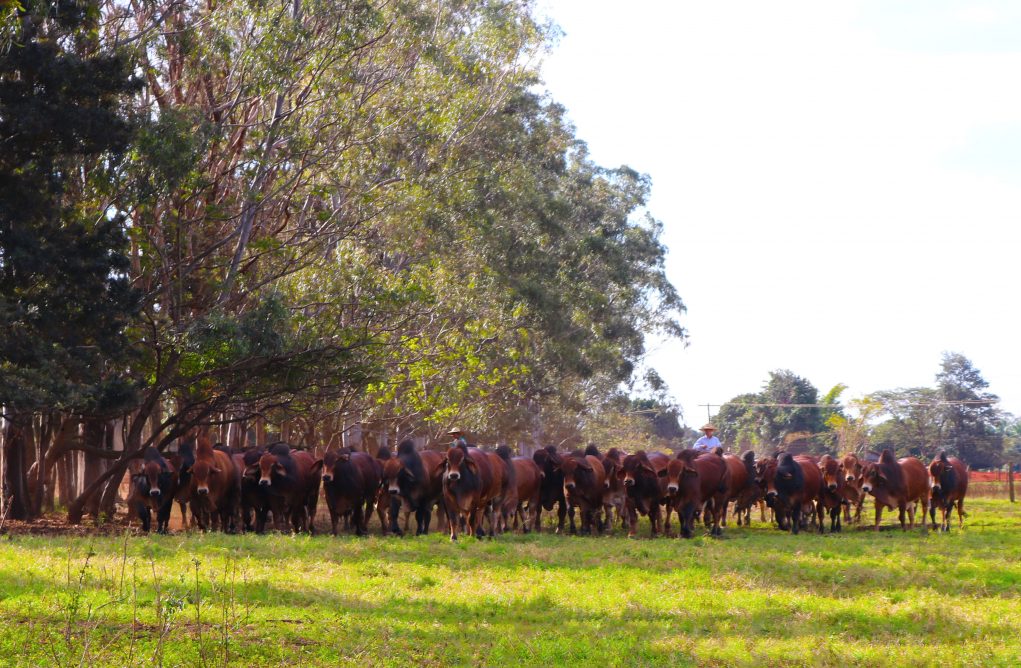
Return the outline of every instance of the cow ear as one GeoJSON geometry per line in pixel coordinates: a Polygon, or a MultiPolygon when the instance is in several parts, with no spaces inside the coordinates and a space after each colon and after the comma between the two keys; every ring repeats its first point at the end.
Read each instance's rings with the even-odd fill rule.
{"type": "Polygon", "coordinates": [[[616,476],[617,474],[618,479],[623,480],[626,476],[626,472],[621,468],[616,471],[616,476]]]}
{"type": "Polygon", "coordinates": [[[218,475],[222,473],[222,469],[219,467],[214,467],[216,466],[212,467],[211,467],[210,471],[215,474],[218,475]]]}
{"type": "Polygon", "coordinates": [[[669,475],[668,469],[664,468],[657,472],[656,473],[657,476],[661,478],[666,477],[669,475]]]}
{"type": "Polygon", "coordinates": [[[786,473],[781,473],[780,476],[783,479],[792,479],[794,474],[785,472],[786,473]]]}
{"type": "Polygon", "coordinates": [[[417,478],[410,470],[404,467],[400,470],[406,477],[410,482],[416,482],[417,478]]]}
{"type": "Polygon", "coordinates": [[[683,474],[684,476],[689,477],[697,476],[698,474],[697,470],[696,470],[692,468],[686,467],[683,474]]]}
{"type": "Polygon", "coordinates": [[[323,459],[316,459],[313,464],[311,470],[312,473],[321,472],[323,468],[324,464],[323,459]]]}
{"type": "Polygon", "coordinates": [[[645,462],[641,462],[638,467],[654,475],[658,475],[656,471],[650,464],[645,462]]]}
{"type": "Polygon", "coordinates": [[[444,457],[437,465],[434,469],[433,472],[434,475],[438,475],[442,471],[446,469],[448,462],[447,457],[444,457]]]}
{"type": "Polygon", "coordinates": [[[469,470],[470,470],[474,473],[478,473],[478,470],[476,462],[470,456],[465,458],[465,464],[469,470]]]}
{"type": "Polygon", "coordinates": [[[258,476],[260,471],[258,465],[251,465],[244,470],[243,475],[245,477],[253,478],[258,476]]]}
{"type": "Polygon", "coordinates": [[[285,468],[280,464],[276,464],[273,468],[273,472],[286,477],[287,473],[285,468]]]}
{"type": "Polygon", "coordinates": [[[878,473],[877,477],[879,481],[880,481],[885,484],[887,481],[887,479],[885,475],[881,473],[878,473]]]}
{"type": "Polygon", "coordinates": [[[591,472],[593,469],[591,465],[587,460],[583,459],[577,460],[578,467],[584,470],[591,472]]]}

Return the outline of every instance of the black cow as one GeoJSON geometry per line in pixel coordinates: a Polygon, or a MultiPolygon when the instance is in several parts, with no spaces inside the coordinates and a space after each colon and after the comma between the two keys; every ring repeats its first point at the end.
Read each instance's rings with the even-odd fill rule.
{"type": "Polygon", "coordinates": [[[177,488],[178,481],[176,473],[171,465],[159,452],[155,447],[149,446],[144,452],[142,469],[133,478],[132,504],[136,510],[145,532],[149,532],[151,527],[151,515],[154,510],[156,515],[157,532],[163,534],[167,533],[170,515],[177,488]]]}
{"type": "Polygon", "coordinates": [[[533,453],[533,459],[543,472],[543,476],[540,488],[540,497],[541,509],[552,511],[555,503],[558,507],[558,514],[557,533],[563,533],[565,518],[569,516],[571,535],[576,532],[573,508],[569,508],[564,491],[564,475],[558,468],[562,457],[553,446],[547,446],[533,453]]]}

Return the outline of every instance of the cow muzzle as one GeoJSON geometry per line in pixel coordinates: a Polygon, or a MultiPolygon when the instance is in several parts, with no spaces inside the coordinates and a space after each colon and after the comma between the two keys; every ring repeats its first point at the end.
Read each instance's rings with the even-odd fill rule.
{"type": "Polygon", "coordinates": [[[576,486],[574,482],[567,482],[569,483],[565,483],[565,488],[569,490],[574,490],[576,486]]]}
{"type": "Polygon", "coordinates": [[[162,494],[159,488],[152,488],[149,493],[150,497],[158,497],[162,494]]]}
{"type": "Polygon", "coordinates": [[[451,480],[456,481],[460,479],[460,474],[456,471],[452,471],[448,474],[448,478],[451,480]]]}
{"type": "Polygon", "coordinates": [[[668,484],[667,488],[667,492],[671,495],[675,494],[677,493],[679,489],[678,485],[674,484],[668,484]]]}
{"type": "Polygon", "coordinates": [[[200,495],[208,495],[209,492],[209,488],[205,486],[201,486],[196,489],[197,493],[200,495]]]}
{"type": "Polygon", "coordinates": [[[854,476],[849,474],[845,476],[845,481],[853,483],[854,481],[854,476]]]}
{"type": "Polygon", "coordinates": [[[774,490],[770,490],[766,492],[766,497],[772,499],[776,497],[778,493],[774,490]]]}
{"type": "Polygon", "coordinates": [[[866,483],[862,485],[862,490],[867,493],[871,492],[873,488],[871,483],[866,483]]]}
{"type": "Polygon", "coordinates": [[[332,482],[333,478],[332,474],[328,474],[324,473],[322,476],[322,481],[325,482],[332,482]]]}
{"type": "Polygon", "coordinates": [[[264,478],[263,478],[259,480],[259,485],[262,487],[267,487],[271,486],[271,480],[264,478]]]}
{"type": "Polygon", "coordinates": [[[393,495],[398,495],[400,492],[400,488],[396,485],[392,485],[388,487],[388,492],[393,495]]]}
{"type": "Polygon", "coordinates": [[[834,491],[837,489],[837,485],[835,482],[831,482],[827,484],[827,487],[829,491],[834,491]]]}
{"type": "Polygon", "coordinates": [[[634,486],[635,482],[634,478],[628,477],[624,479],[623,484],[626,487],[630,487],[634,486]]]}

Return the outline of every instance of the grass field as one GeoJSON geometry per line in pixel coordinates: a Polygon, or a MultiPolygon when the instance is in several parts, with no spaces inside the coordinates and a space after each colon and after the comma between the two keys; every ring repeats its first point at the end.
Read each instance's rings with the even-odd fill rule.
{"type": "Polygon", "coordinates": [[[722,539],[577,538],[544,534],[452,543],[443,535],[404,539],[182,534],[162,537],[1,537],[0,546],[0,665],[359,665],[635,666],[650,665],[1021,665],[1021,506],[998,500],[974,500],[966,529],[949,534],[852,530],[840,535],[787,535],[761,524],[726,531],[722,539]]]}

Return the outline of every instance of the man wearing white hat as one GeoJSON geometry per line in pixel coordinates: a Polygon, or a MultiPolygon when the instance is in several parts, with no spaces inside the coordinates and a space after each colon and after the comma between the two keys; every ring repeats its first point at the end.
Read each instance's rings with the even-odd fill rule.
{"type": "Polygon", "coordinates": [[[452,437],[451,447],[457,447],[461,446],[468,447],[468,443],[462,432],[459,428],[455,427],[448,432],[448,436],[452,437]]]}
{"type": "Polygon", "coordinates": [[[721,447],[721,442],[714,434],[716,427],[710,423],[706,423],[701,429],[705,435],[696,440],[693,446],[693,449],[700,452],[713,452],[717,447],[721,447]]]}

